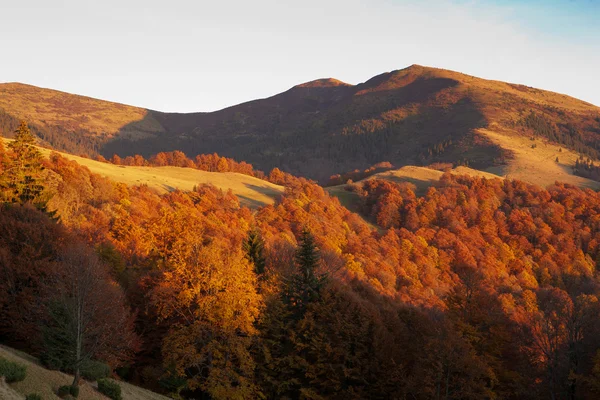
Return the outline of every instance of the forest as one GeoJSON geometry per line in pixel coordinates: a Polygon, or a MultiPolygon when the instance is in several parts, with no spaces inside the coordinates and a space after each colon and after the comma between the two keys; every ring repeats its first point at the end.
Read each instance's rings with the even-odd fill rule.
{"type": "MultiPolygon", "coordinates": [[[[559,183],[545,189],[514,180],[487,179],[445,174],[438,185],[419,198],[411,184],[377,180],[346,186],[360,197],[361,215],[349,211],[314,182],[274,170],[263,178],[285,186],[285,194],[274,204],[253,210],[240,206],[237,197],[208,185],[160,195],[143,186],[131,187],[108,180],[55,153],[43,160],[25,123],[20,126],[13,142],[0,148],[0,341],[39,357],[47,367],[74,374],[73,387],[89,363],[108,364],[112,376],[181,399],[594,399],[600,397],[600,278],[597,270],[600,259],[600,194],[559,183]]],[[[225,169],[225,161],[215,155],[197,157],[196,167],[225,169]]],[[[229,171],[243,167],[228,163],[229,171]]]]}

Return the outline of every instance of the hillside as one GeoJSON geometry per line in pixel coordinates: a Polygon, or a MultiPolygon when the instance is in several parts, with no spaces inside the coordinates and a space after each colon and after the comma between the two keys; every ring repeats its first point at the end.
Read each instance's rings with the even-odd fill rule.
{"type": "MultiPolygon", "coordinates": [[[[0,380],[0,399],[5,400],[24,400],[26,394],[36,393],[40,394],[44,400],[57,400],[61,398],[56,395],[58,387],[64,385],[69,385],[73,380],[73,376],[56,371],[49,370],[40,365],[37,359],[21,352],[5,346],[0,346],[0,357],[4,358],[10,361],[26,366],[27,370],[27,374],[25,380],[8,385],[2,380],[0,380]]],[[[167,400],[167,397],[149,391],[124,382],[119,382],[122,390],[123,400],[167,400]]],[[[92,383],[86,383],[82,384],[78,399],[83,400],[105,400],[109,399],[96,391],[92,383]]]]}
{"type": "MultiPolygon", "coordinates": [[[[415,193],[420,196],[424,195],[429,187],[440,185],[440,180],[444,173],[442,171],[416,166],[404,166],[402,168],[383,172],[372,175],[360,181],[354,183],[354,186],[361,188],[366,181],[375,179],[391,181],[397,183],[409,183],[413,185],[415,193]]],[[[345,207],[354,212],[360,212],[360,198],[357,192],[346,190],[346,184],[327,187],[326,190],[329,194],[338,198],[345,207]]],[[[460,166],[450,170],[450,174],[458,176],[481,177],[489,179],[505,179],[500,176],[487,172],[475,170],[464,166],[460,166]]]]}
{"type": "MultiPolygon", "coordinates": [[[[284,187],[247,175],[230,172],[211,172],[194,169],[167,166],[163,167],[143,167],[115,165],[59,152],[59,154],[88,168],[92,172],[108,178],[116,182],[121,182],[131,186],[140,185],[146,185],[159,193],[165,193],[174,189],[187,190],[192,190],[195,185],[210,184],[226,192],[230,189],[239,199],[241,204],[253,208],[275,203],[275,199],[283,193],[284,187]]],[[[44,155],[49,156],[52,151],[44,148],[39,148],[44,155]]]]}
{"type": "MultiPolygon", "coordinates": [[[[493,134],[509,137],[542,138],[597,159],[600,146],[600,109],[588,103],[563,95],[519,85],[481,79],[455,72],[413,65],[407,68],[378,75],[361,84],[351,85],[332,79],[322,79],[298,85],[283,93],[209,113],[160,113],[17,84],[0,85],[0,122],[6,135],[21,117],[32,121],[35,132],[53,147],[75,153],[100,153],[106,156],[140,154],[146,157],[161,151],[184,150],[189,156],[216,152],[221,155],[252,163],[256,168],[267,171],[275,167],[296,174],[323,181],[333,174],[364,168],[381,161],[388,161],[397,166],[412,165],[427,165],[434,162],[448,162],[483,169],[505,166],[507,170],[523,169],[522,160],[505,141],[498,140],[493,134]]],[[[563,163],[566,177],[571,174],[568,163],[563,163]]]]}
{"type": "MultiPolygon", "coordinates": [[[[217,188],[159,194],[140,186],[114,185],[75,163],[54,157],[47,164],[49,191],[41,194],[33,174],[40,170],[39,160],[19,170],[22,152],[13,151],[0,169],[0,195],[8,202],[0,205],[0,302],[0,342],[68,370],[76,369],[75,355],[82,346],[91,358],[105,362],[128,380],[146,389],[184,399],[281,398],[396,398],[429,399],[444,391],[454,398],[498,398],[534,400],[545,398],[597,399],[600,392],[600,323],[600,280],[597,272],[600,246],[600,193],[560,184],[544,188],[462,167],[447,174],[421,167],[403,167],[357,183],[356,203],[371,225],[342,205],[321,187],[305,179],[282,175],[287,188],[278,202],[251,213],[217,188]],[[46,207],[32,207],[28,202],[44,205],[47,193],[53,194],[46,207]]],[[[45,392],[50,399],[53,387],[71,379],[40,368],[35,360],[2,347],[0,356],[29,362],[28,380],[0,387],[3,396],[16,399],[15,393],[45,392]]],[[[528,150],[515,141],[515,152],[526,158],[528,150]]],[[[19,135],[24,143],[32,139],[24,126],[19,135]]],[[[87,383],[80,398],[96,394],[87,383]]],[[[6,364],[1,373],[12,376],[6,364]]],[[[141,399],[152,395],[138,390],[141,399]]]]}

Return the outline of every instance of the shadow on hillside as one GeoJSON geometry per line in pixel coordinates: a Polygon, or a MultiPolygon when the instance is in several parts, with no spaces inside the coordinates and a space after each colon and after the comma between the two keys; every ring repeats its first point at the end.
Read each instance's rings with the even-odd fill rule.
{"type": "MultiPolygon", "coordinates": [[[[244,186],[253,191],[261,195],[270,197],[274,202],[278,201],[283,194],[283,192],[264,186],[260,186],[248,183],[244,183],[244,186]]],[[[239,199],[243,198],[247,200],[252,202],[253,207],[250,208],[256,208],[261,206],[268,205],[265,202],[247,197],[238,195],[239,199]]]]}
{"type": "Polygon", "coordinates": [[[166,184],[162,184],[163,189],[164,189],[168,192],[172,192],[176,190],[177,190],[177,188],[166,184]]]}
{"type": "MultiPolygon", "coordinates": [[[[600,189],[600,182],[596,181],[592,179],[577,175],[573,173],[573,167],[559,163],[558,166],[568,175],[580,179],[577,186],[583,189],[589,189],[596,190],[600,189]]],[[[569,183],[568,181],[563,183],[569,183]]]]}
{"type": "Polygon", "coordinates": [[[237,195],[241,205],[252,209],[256,209],[264,206],[268,204],[265,203],[247,196],[239,195],[237,195]]]}
{"type": "Polygon", "coordinates": [[[378,162],[389,161],[398,167],[405,165],[427,165],[434,162],[467,162],[475,168],[488,168],[501,156],[499,150],[487,143],[482,143],[474,137],[473,130],[487,125],[486,118],[467,92],[455,90],[459,82],[445,78],[420,78],[402,87],[343,97],[318,112],[306,112],[278,96],[233,107],[213,113],[179,114],[148,113],[147,117],[166,125],[166,133],[145,137],[134,141],[127,139],[125,132],[131,132],[139,122],[123,128],[121,134],[103,145],[100,152],[107,158],[115,154],[122,156],[138,154],[148,157],[162,151],[180,150],[190,157],[216,152],[223,156],[245,161],[265,170],[277,167],[289,172],[323,182],[336,173],[343,173],[357,169],[362,170],[378,162]]]}

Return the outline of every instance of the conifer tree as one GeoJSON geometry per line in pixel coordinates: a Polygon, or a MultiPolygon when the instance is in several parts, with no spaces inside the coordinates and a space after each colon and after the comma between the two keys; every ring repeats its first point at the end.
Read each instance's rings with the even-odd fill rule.
{"type": "Polygon", "coordinates": [[[247,259],[254,265],[254,268],[257,275],[261,276],[264,274],[266,261],[264,254],[264,240],[260,233],[257,229],[252,229],[248,234],[247,238],[243,244],[243,250],[245,251],[247,259]]]}
{"type": "Polygon", "coordinates": [[[0,201],[4,201],[7,183],[6,175],[7,161],[7,156],[2,136],[0,131],[0,201]]]}
{"type": "Polygon", "coordinates": [[[291,278],[289,284],[287,293],[284,297],[284,301],[290,305],[296,315],[301,317],[303,315],[307,305],[315,301],[319,298],[320,291],[324,284],[326,279],[326,275],[316,273],[320,262],[320,255],[313,236],[306,227],[302,232],[300,237],[295,260],[297,271],[291,278]]]}
{"type": "Polygon", "coordinates": [[[2,138],[2,133],[0,130],[0,170],[1,172],[4,168],[4,165],[6,157],[6,152],[3,139],[2,138]]]}
{"type": "Polygon", "coordinates": [[[23,203],[32,202],[38,199],[44,188],[42,182],[41,173],[43,169],[41,153],[35,147],[35,138],[29,129],[26,122],[22,121],[16,132],[14,141],[9,144],[12,154],[12,159],[7,170],[7,176],[8,196],[10,201],[23,203]]]}
{"type": "Polygon", "coordinates": [[[311,396],[311,372],[307,368],[314,360],[313,354],[308,351],[319,339],[310,331],[313,323],[311,311],[327,307],[322,301],[324,293],[323,289],[327,276],[319,273],[320,255],[314,237],[306,227],[299,237],[295,260],[296,271],[285,284],[281,297],[268,304],[262,323],[262,348],[257,349],[257,371],[258,381],[266,398],[319,398],[311,396]]]}

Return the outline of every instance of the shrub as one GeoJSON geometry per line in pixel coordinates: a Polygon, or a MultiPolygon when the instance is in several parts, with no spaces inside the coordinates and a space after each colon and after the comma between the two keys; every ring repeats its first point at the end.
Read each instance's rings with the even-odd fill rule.
{"type": "Polygon", "coordinates": [[[51,370],[63,370],[64,365],[63,361],[59,358],[49,353],[44,353],[40,358],[41,363],[47,368],[51,370]]]}
{"type": "Polygon", "coordinates": [[[71,390],[71,386],[69,385],[62,385],[64,386],[60,386],[57,392],[57,395],[60,397],[64,397],[68,395],[70,395],[71,390]]]}
{"type": "Polygon", "coordinates": [[[98,380],[98,391],[105,395],[113,400],[122,400],[121,389],[119,385],[115,382],[105,378],[98,380]]]}
{"type": "Polygon", "coordinates": [[[79,386],[70,386],[70,394],[73,398],[77,398],[79,394],[79,386]]]}
{"type": "Polygon", "coordinates": [[[109,377],[111,373],[111,369],[108,365],[98,361],[91,360],[86,362],[81,366],[80,371],[82,377],[87,380],[92,381],[96,381],[103,378],[109,377]]]}
{"type": "Polygon", "coordinates": [[[42,400],[42,399],[41,395],[37,394],[33,393],[35,394],[29,394],[26,396],[26,400],[42,400]]]}
{"type": "Polygon", "coordinates": [[[6,382],[11,383],[21,381],[25,379],[26,375],[26,367],[20,364],[13,362],[7,360],[3,358],[0,358],[0,376],[5,377],[6,382]]]}

